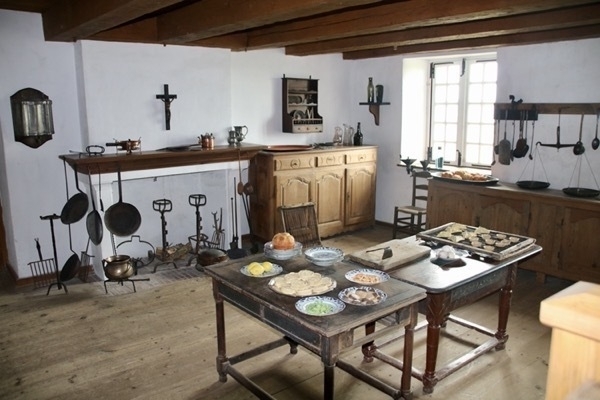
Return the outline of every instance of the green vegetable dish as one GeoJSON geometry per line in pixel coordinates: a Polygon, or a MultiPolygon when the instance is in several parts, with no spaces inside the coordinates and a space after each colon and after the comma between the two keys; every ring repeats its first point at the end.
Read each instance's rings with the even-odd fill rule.
{"type": "Polygon", "coordinates": [[[335,314],[341,311],[345,308],[345,303],[336,298],[324,296],[314,296],[301,299],[296,302],[296,309],[302,313],[313,316],[326,316],[335,314]]]}

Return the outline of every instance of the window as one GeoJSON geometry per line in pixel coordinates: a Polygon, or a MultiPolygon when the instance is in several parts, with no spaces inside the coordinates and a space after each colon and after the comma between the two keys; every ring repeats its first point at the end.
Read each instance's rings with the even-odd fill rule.
{"type": "Polygon", "coordinates": [[[430,64],[430,124],[429,150],[435,159],[441,150],[445,162],[454,165],[489,167],[493,160],[494,122],[494,104],[496,96],[497,63],[495,59],[462,58],[439,60],[430,64]]]}

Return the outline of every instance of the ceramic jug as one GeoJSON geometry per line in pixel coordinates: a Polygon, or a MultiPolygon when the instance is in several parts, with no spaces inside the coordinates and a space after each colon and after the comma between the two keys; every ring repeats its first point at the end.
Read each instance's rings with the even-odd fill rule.
{"type": "Polygon", "coordinates": [[[348,125],[344,124],[343,146],[344,145],[351,146],[353,145],[353,141],[354,133],[355,133],[354,128],[348,125]]]}
{"type": "Polygon", "coordinates": [[[248,130],[247,126],[234,126],[235,133],[236,137],[236,140],[239,142],[243,141],[246,136],[248,132],[248,130]]]}

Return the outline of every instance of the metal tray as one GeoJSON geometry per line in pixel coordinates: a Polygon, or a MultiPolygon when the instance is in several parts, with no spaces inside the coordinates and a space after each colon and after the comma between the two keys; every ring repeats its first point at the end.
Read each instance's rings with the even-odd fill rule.
{"type": "MultiPolygon", "coordinates": [[[[471,246],[469,241],[465,240],[456,242],[452,240],[436,236],[449,227],[456,223],[451,222],[438,227],[418,233],[417,237],[429,241],[450,245],[454,247],[466,250],[472,253],[476,254],[496,260],[502,260],[512,256],[535,243],[535,239],[519,235],[497,231],[489,229],[489,234],[493,236],[504,235],[510,237],[519,238],[517,241],[505,247],[494,247],[494,250],[489,250],[478,247],[471,246]]],[[[466,227],[466,232],[475,232],[476,227],[460,224],[466,227]]]]}
{"type": "Polygon", "coordinates": [[[531,190],[538,190],[547,188],[551,185],[550,184],[549,182],[538,181],[532,180],[526,180],[522,181],[517,181],[516,184],[521,188],[531,190]]]}
{"type": "Polygon", "coordinates": [[[435,179],[459,184],[466,184],[484,186],[489,186],[496,185],[499,181],[499,179],[491,176],[485,181],[465,180],[443,177],[441,172],[431,172],[431,176],[435,179]]]}

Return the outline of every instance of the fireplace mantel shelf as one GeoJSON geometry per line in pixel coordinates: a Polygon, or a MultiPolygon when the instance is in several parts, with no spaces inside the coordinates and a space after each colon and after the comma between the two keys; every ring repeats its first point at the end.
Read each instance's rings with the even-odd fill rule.
{"type": "Polygon", "coordinates": [[[94,156],[89,156],[85,154],[76,154],[60,155],[59,158],[63,160],[79,173],[86,174],[110,173],[141,170],[156,169],[194,165],[227,162],[242,160],[248,160],[255,156],[258,152],[267,148],[267,146],[255,144],[243,143],[237,146],[216,146],[212,149],[203,149],[199,146],[193,146],[189,150],[179,151],[164,150],[148,151],[133,151],[130,155],[123,151],[115,154],[105,154],[94,156]]]}

